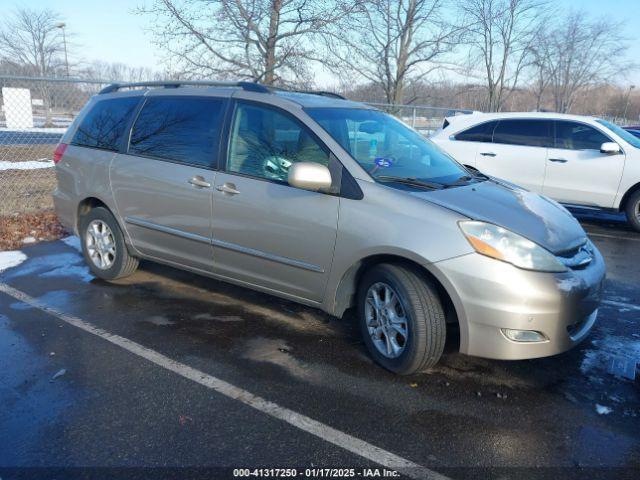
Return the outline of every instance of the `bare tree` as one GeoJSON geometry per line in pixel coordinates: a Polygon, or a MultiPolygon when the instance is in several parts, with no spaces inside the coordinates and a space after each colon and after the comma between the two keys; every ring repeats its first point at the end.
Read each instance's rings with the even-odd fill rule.
{"type": "Polygon", "coordinates": [[[133,66],[118,62],[114,63],[96,60],[90,63],[80,70],[79,74],[82,78],[93,79],[102,79],[112,81],[136,82],[145,81],[160,80],[168,77],[168,75],[162,72],[159,72],[147,67],[143,67],[133,66]]]}
{"type": "Polygon", "coordinates": [[[461,28],[453,26],[445,18],[443,0],[364,0],[354,14],[341,19],[329,33],[329,50],[335,59],[334,64],[342,74],[354,80],[363,79],[384,92],[386,102],[394,104],[411,103],[414,99],[404,98],[410,83],[419,77],[423,77],[435,69],[442,67],[441,61],[444,55],[452,51],[457,44],[461,28]]]}
{"type": "Polygon", "coordinates": [[[311,81],[308,66],[310,61],[321,60],[319,53],[312,43],[313,38],[343,15],[348,14],[360,0],[348,3],[344,0],[153,0],[152,5],[139,9],[140,13],[154,15],[154,30],[156,43],[168,52],[169,58],[186,77],[212,76],[219,78],[240,78],[271,84],[292,82],[303,83],[311,81]]]}
{"type": "Polygon", "coordinates": [[[508,93],[516,88],[523,70],[527,66],[530,59],[532,42],[544,20],[542,9],[546,4],[546,0],[463,0],[460,6],[466,17],[468,28],[467,42],[470,48],[469,60],[473,71],[479,64],[484,72],[486,84],[486,109],[490,111],[499,111],[508,93]]]}
{"type": "Polygon", "coordinates": [[[61,17],[55,11],[47,9],[43,10],[36,10],[25,8],[18,8],[4,23],[0,31],[0,57],[6,62],[25,67],[30,71],[32,75],[45,76],[54,76],[63,65],[64,46],[60,26],[61,17]]]}
{"type": "MultiPolygon", "coordinates": [[[[37,10],[19,7],[4,23],[0,30],[0,58],[6,63],[17,69],[29,74],[43,77],[54,76],[64,67],[64,42],[60,26],[60,15],[51,9],[37,10]]],[[[48,82],[38,82],[38,89],[44,103],[45,117],[45,125],[49,125],[51,121],[51,97],[50,86],[48,82]]]]}
{"type": "Polygon", "coordinates": [[[556,26],[544,35],[539,36],[536,42],[544,53],[540,58],[543,73],[548,80],[556,112],[567,112],[571,110],[578,94],[590,86],[608,81],[629,71],[633,66],[628,60],[618,61],[625,58],[628,46],[622,34],[623,24],[613,23],[608,19],[591,21],[582,13],[575,12],[570,14],[556,26]]]}

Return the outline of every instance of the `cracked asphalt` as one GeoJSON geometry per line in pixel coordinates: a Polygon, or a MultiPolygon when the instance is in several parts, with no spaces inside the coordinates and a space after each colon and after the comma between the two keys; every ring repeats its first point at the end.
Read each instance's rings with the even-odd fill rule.
{"type": "MultiPolygon", "coordinates": [[[[38,244],[22,249],[28,258],[23,264],[0,273],[0,281],[36,299],[42,304],[142,346],[405,459],[452,478],[640,478],[640,381],[634,377],[640,358],[640,270],[638,266],[640,235],[628,229],[618,216],[576,214],[607,261],[608,275],[599,319],[589,338],[570,352],[550,358],[512,362],[479,359],[458,354],[450,341],[439,365],[428,373],[398,378],[376,366],[367,356],[352,314],[339,321],[317,310],[146,261],[132,277],[112,285],[91,276],[72,240],[38,244]]],[[[157,478],[159,470],[164,478],[185,478],[230,476],[231,468],[381,467],[374,461],[203,386],[76,327],[50,314],[0,291],[0,478],[50,478],[56,468],[76,467],[55,478],[71,478],[83,468],[98,467],[90,478],[157,478]]]]}

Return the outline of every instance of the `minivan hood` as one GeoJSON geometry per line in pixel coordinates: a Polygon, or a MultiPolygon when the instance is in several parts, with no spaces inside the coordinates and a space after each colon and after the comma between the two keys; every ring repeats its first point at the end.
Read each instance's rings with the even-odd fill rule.
{"type": "Polygon", "coordinates": [[[463,186],[431,191],[411,191],[410,194],[454,211],[474,220],[483,221],[501,226],[538,244],[555,254],[577,247],[586,241],[586,234],[576,219],[565,209],[555,202],[541,195],[493,179],[463,186]]]}

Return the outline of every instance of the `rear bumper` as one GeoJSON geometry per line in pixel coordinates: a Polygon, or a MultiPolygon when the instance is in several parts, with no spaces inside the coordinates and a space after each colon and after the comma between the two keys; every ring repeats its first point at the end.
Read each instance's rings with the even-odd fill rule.
{"type": "Polygon", "coordinates": [[[605,276],[605,264],[597,248],[592,262],[585,268],[557,274],[527,271],[475,253],[440,262],[436,264],[455,292],[461,335],[461,353],[488,358],[514,360],[549,356],[563,352],[575,346],[585,338],[595,323],[605,276]],[[544,341],[532,342],[514,341],[506,337],[503,329],[522,330],[540,332],[544,337],[544,341]]]}
{"type": "Polygon", "coordinates": [[[53,197],[54,207],[58,218],[61,224],[71,232],[77,233],[77,229],[76,214],[77,212],[75,204],[70,197],[56,188],[52,195],[53,197]]]}

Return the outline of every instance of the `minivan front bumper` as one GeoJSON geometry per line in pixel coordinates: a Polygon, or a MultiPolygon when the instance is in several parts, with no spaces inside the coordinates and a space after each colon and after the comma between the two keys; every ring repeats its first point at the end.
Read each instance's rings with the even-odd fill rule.
{"type": "Polygon", "coordinates": [[[595,324],[605,276],[605,265],[601,254],[594,247],[594,255],[590,264],[583,268],[560,273],[548,273],[523,270],[512,265],[475,253],[465,255],[437,263],[437,267],[452,290],[460,325],[460,351],[466,354],[488,358],[511,360],[544,357],[564,352],[581,342],[595,324]],[[527,332],[523,336],[538,337],[538,341],[523,342],[509,339],[507,329],[527,332]]]}

